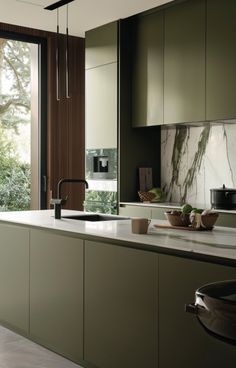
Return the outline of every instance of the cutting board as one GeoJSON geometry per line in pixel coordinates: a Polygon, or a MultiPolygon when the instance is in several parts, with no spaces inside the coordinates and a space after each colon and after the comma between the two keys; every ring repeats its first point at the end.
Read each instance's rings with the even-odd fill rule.
{"type": "Polygon", "coordinates": [[[157,228],[170,229],[184,230],[191,231],[210,231],[214,228],[213,227],[209,228],[195,228],[187,226],[180,226],[164,225],[154,224],[153,226],[157,228]]]}

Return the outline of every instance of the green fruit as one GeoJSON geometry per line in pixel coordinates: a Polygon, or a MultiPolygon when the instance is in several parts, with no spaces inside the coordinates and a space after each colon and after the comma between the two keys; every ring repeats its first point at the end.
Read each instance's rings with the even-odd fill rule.
{"type": "Polygon", "coordinates": [[[202,209],[194,208],[193,207],[191,212],[198,213],[200,214],[204,211],[202,209]]]}
{"type": "Polygon", "coordinates": [[[193,209],[191,205],[189,204],[184,204],[181,209],[183,214],[189,214],[192,210],[193,209]]]}
{"type": "Polygon", "coordinates": [[[149,192],[155,194],[155,197],[151,200],[154,201],[160,201],[164,199],[164,194],[161,188],[153,188],[148,191],[149,192]]]}
{"type": "Polygon", "coordinates": [[[197,213],[201,214],[203,211],[203,209],[196,209],[196,213],[197,213]]]}

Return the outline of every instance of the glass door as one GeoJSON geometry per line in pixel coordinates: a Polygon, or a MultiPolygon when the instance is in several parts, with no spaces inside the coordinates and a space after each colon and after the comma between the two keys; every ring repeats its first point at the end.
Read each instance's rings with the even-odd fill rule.
{"type": "Polygon", "coordinates": [[[42,188],[43,186],[42,175],[45,170],[45,156],[43,157],[41,148],[43,140],[47,137],[42,136],[42,123],[41,94],[42,87],[41,80],[41,48],[40,44],[8,37],[6,38],[0,38],[0,211],[4,211],[38,209],[44,207],[44,195],[46,195],[46,188],[42,188]]]}

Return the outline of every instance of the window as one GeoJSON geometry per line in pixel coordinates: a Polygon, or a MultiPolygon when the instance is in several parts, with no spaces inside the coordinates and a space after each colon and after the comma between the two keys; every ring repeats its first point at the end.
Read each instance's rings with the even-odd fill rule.
{"type": "Polygon", "coordinates": [[[0,36],[0,211],[38,209],[46,207],[46,118],[47,114],[46,109],[46,45],[44,40],[12,34],[1,33],[0,36]]]}

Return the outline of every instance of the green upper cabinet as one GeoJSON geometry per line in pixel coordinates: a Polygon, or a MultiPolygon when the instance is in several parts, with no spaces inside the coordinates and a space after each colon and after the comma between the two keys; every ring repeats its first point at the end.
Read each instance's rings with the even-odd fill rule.
{"type": "Polygon", "coordinates": [[[85,84],[85,89],[86,141],[86,149],[105,149],[117,148],[117,91],[118,87],[117,83],[118,69],[117,57],[118,41],[117,37],[118,29],[118,23],[114,22],[86,32],[86,61],[85,84]]]}
{"type": "MultiPolygon", "coordinates": [[[[186,2],[175,5],[165,10],[165,39],[164,62],[164,124],[186,122],[201,121],[205,121],[205,0],[191,0],[186,2]]],[[[219,33],[223,27],[219,25],[219,33]]]]}
{"type": "Polygon", "coordinates": [[[236,8],[236,0],[207,0],[207,35],[206,76],[206,93],[207,101],[206,120],[228,119],[236,117],[236,105],[235,101],[236,91],[236,74],[235,70],[236,66],[236,24],[235,20],[236,8]]]}
{"type": "Polygon", "coordinates": [[[115,62],[117,61],[117,22],[113,22],[108,24],[86,32],[86,69],[93,68],[97,66],[115,62]]]}
{"type": "Polygon", "coordinates": [[[158,12],[138,18],[134,28],[133,57],[132,86],[132,126],[137,127],[159,125],[163,123],[163,29],[164,25],[163,12],[158,12]]]}
{"type": "Polygon", "coordinates": [[[104,65],[87,70],[86,71],[86,149],[117,148],[117,63],[112,63],[104,65]]]}

